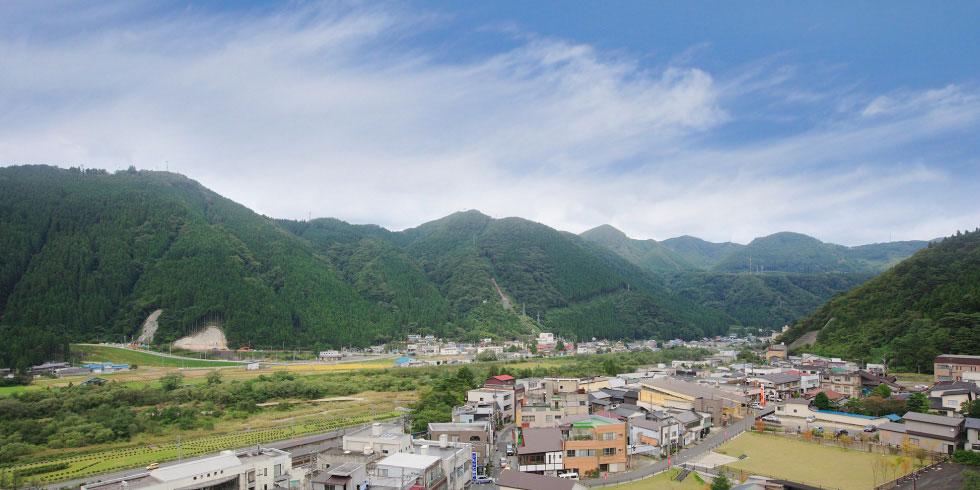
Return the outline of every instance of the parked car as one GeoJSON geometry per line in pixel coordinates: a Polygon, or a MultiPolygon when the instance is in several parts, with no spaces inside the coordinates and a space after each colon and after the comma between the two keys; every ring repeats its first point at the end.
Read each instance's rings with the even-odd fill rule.
{"type": "Polygon", "coordinates": [[[153,470],[159,467],[159,463],[157,462],[152,462],[145,468],[148,470],[153,470]]]}
{"type": "Polygon", "coordinates": [[[507,465],[508,464],[508,460],[507,456],[501,456],[500,460],[501,464],[502,467],[507,465]]]}
{"type": "Polygon", "coordinates": [[[837,429],[834,434],[835,437],[848,436],[849,434],[847,430],[843,429],[837,429]]]}
{"type": "Polygon", "coordinates": [[[560,473],[559,472],[558,477],[564,479],[579,480],[579,475],[575,472],[567,472],[565,473],[560,473]]]}
{"type": "Polygon", "coordinates": [[[753,403],[751,406],[752,409],[760,410],[765,408],[760,404],[758,403],[753,403]]]}
{"type": "Polygon", "coordinates": [[[815,416],[811,415],[806,418],[807,423],[811,423],[815,422],[816,419],[815,416]]]}
{"type": "Polygon", "coordinates": [[[818,433],[822,434],[824,431],[825,430],[821,427],[823,426],[813,426],[811,430],[816,433],[818,433]]]}
{"type": "Polygon", "coordinates": [[[472,483],[477,484],[479,484],[494,483],[494,479],[492,477],[485,475],[478,475],[473,479],[472,483]]]}
{"type": "Polygon", "coordinates": [[[507,456],[513,456],[514,454],[514,448],[513,444],[509,444],[509,442],[506,447],[506,452],[507,456]]]}
{"type": "Polygon", "coordinates": [[[773,415],[766,415],[768,416],[763,416],[762,419],[763,421],[774,422],[780,422],[780,420],[777,416],[773,415]]]}
{"type": "Polygon", "coordinates": [[[864,429],[864,432],[874,432],[878,430],[878,429],[876,426],[868,424],[864,429]]]}

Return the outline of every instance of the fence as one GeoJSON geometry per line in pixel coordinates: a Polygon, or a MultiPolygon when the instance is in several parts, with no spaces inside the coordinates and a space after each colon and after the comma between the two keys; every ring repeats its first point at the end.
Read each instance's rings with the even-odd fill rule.
{"type": "Polygon", "coordinates": [[[899,484],[915,480],[918,473],[932,469],[942,462],[935,462],[928,466],[919,469],[890,481],[874,487],[874,490],[889,490],[895,487],[899,484]]]}
{"type": "Polygon", "coordinates": [[[872,453],[878,453],[886,455],[901,455],[901,449],[895,447],[866,441],[852,440],[846,442],[840,439],[808,436],[792,432],[777,431],[765,430],[760,432],[752,428],[750,430],[764,434],[769,434],[775,437],[780,437],[807,442],[815,443],[823,445],[872,453]]]}

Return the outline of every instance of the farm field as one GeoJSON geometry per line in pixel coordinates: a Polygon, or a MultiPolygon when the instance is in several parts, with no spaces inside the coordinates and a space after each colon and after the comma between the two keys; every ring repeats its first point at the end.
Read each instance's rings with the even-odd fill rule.
{"type": "Polygon", "coordinates": [[[744,433],[720,447],[715,451],[735,457],[745,454],[747,458],[725,466],[728,471],[753,473],[780,478],[811,485],[846,490],[856,489],[866,490],[904,474],[900,457],[868,453],[756,433],[744,433]],[[886,476],[875,470],[875,461],[883,457],[890,465],[886,476]]]}
{"type": "Polygon", "coordinates": [[[602,488],[610,490],[648,490],[652,489],[663,490],[702,490],[706,488],[707,483],[699,477],[696,473],[692,473],[681,482],[672,480],[682,471],[678,469],[672,469],[651,477],[639,481],[602,488]]]}

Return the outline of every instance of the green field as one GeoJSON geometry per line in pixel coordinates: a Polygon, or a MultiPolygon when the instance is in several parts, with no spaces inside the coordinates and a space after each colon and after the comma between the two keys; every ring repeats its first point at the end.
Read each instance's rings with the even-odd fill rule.
{"type": "Polygon", "coordinates": [[[827,446],[775,436],[752,433],[744,433],[715,451],[735,457],[745,454],[747,458],[728,465],[724,468],[735,473],[741,471],[785,479],[810,485],[848,490],[854,489],[866,490],[902,475],[901,461],[898,457],[881,455],[827,446]],[[873,469],[878,458],[885,458],[890,465],[885,476],[873,469]]]}
{"type": "MultiPolygon", "coordinates": [[[[11,467],[3,471],[22,471],[31,468],[54,463],[68,463],[67,468],[47,473],[32,475],[29,479],[50,482],[82,478],[87,476],[118,471],[130,468],[146,465],[152,462],[160,462],[177,459],[177,446],[176,441],[170,443],[122,449],[85,455],[45,461],[11,467]]],[[[383,420],[395,418],[403,414],[397,411],[389,411],[376,414],[373,419],[371,415],[346,418],[325,419],[321,418],[307,420],[292,427],[285,426],[186,440],[181,443],[181,458],[219,452],[224,450],[287,439],[304,434],[319,433],[342,428],[362,425],[375,420],[383,420]]]]}
{"type": "Polygon", "coordinates": [[[101,345],[85,344],[73,344],[71,348],[72,358],[86,363],[100,361],[143,366],[168,367],[205,367],[228,366],[241,366],[241,363],[225,361],[178,359],[163,357],[147,352],[101,345]]]}
{"type": "Polygon", "coordinates": [[[604,487],[604,489],[625,490],[648,490],[652,489],[663,490],[702,490],[706,487],[706,483],[695,473],[692,473],[681,482],[677,482],[672,479],[682,471],[677,469],[672,469],[651,477],[638,481],[614,486],[604,487]]]}

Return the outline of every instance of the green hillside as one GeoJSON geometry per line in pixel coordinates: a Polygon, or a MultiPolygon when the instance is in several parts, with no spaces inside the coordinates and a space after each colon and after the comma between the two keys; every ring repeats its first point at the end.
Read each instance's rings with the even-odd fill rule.
{"type": "Polygon", "coordinates": [[[66,342],[107,340],[120,341],[136,333],[144,318],[153,310],[163,308],[155,341],[163,344],[201,327],[204,318],[219,319],[231,344],[333,346],[368,343],[389,338],[396,328],[396,317],[361,296],[330,269],[325,260],[315,255],[311,246],[263,217],[208,190],[184,176],[161,172],[133,171],[110,173],[29,166],[0,169],[0,302],[4,335],[0,337],[3,364],[23,367],[62,349],[66,342]]]}
{"type": "Polygon", "coordinates": [[[669,272],[699,269],[699,266],[694,265],[686,259],[669,248],[654,240],[641,240],[631,239],[621,231],[609,225],[602,225],[579,234],[584,239],[605,246],[632,263],[649,272],[669,272]]]}
{"type": "Polygon", "coordinates": [[[829,354],[878,360],[885,356],[891,366],[931,371],[933,358],[940,353],[977,354],[980,350],[980,279],[980,232],[975,231],[954,236],[930,245],[894,267],[848,293],[833,298],[808,317],[794,324],[782,339],[790,343],[809,331],[820,330],[813,350],[829,354]]]}
{"type": "Polygon", "coordinates": [[[737,273],[695,272],[670,274],[667,278],[667,283],[673,292],[695,303],[720,310],[731,316],[738,325],[768,330],[792,323],[808,315],[838,292],[850,290],[875,276],[869,273],[797,274],[777,273],[755,274],[737,273]]]}
{"type": "Polygon", "coordinates": [[[727,272],[750,271],[754,272],[765,271],[774,271],[796,273],[860,272],[881,273],[899,261],[925,246],[927,241],[913,241],[866,245],[857,247],[849,247],[826,243],[803,234],[787,232],[781,232],[769,236],[757,238],[744,247],[734,251],[714,265],[713,270],[727,272]]]}
{"type": "Polygon", "coordinates": [[[744,245],[730,242],[716,243],[706,241],[692,236],[685,235],[678,237],[663,240],[661,244],[689,263],[700,269],[709,269],[730,254],[744,247],[744,245]]]}

